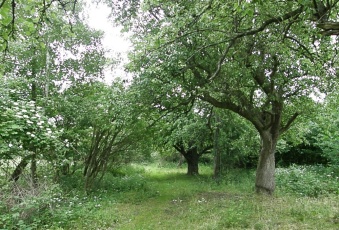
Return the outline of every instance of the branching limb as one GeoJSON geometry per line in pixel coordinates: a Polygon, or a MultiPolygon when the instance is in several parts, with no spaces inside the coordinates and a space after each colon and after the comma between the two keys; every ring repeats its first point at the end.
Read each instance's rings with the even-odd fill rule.
{"type": "Polygon", "coordinates": [[[2,8],[4,4],[6,1],[7,0],[2,0],[1,5],[0,3],[0,8],[2,8]]]}
{"type": "Polygon", "coordinates": [[[257,114],[253,114],[254,111],[250,111],[250,109],[248,108],[244,108],[230,101],[220,101],[211,96],[208,92],[205,92],[201,95],[197,97],[202,100],[208,102],[214,106],[216,107],[230,110],[238,114],[243,117],[249,121],[259,130],[260,130],[264,127],[263,126],[262,122],[258,118],[257,114]]]}
{"type": "Polygon", "coordinates": [[[279,23],[281,22],[289,19],[295,17],[301,13],[303,9],[303,7],[298,8],[298,9],[288,13],[280,17],[270,19],[264,22],[259,28],[245,32],[241,33],[237,35],[233,38],[230,41],[228,45],[223,52],[218,62],[216,71],[214,73],[210,78],[209,80],[213,80],[220,72],[222,64],[224,61],[230,49],[234,44],[237,39],[247,36],[256,34],[262,31],[268,26],[271,24],[275,23],[279,23]]]}
{"type": "Polygon", "coordinates": [[[209,1],[208,5],[194,18],[195,19],[186,25],[189,26],[190,26],[196,23],[207,10],[211,9],[211,8],[213,1],[214,0],[210,0],[212,1],[209,1]]]}
{"type": "Polygon", "coordinates": [[[232,39],[228,46],[226,48],[223,52],[221,57],[218,62],[216,71],[214,73],[209,79],[211,81],[217,76],[218,76],[221,70],[221,67],[230,49],[234,44],[235,43],[235,39],[232,39]]]}
{"type": "Polygon", "coordinates": [[[308,50],[306,46],[301,43],[301,42],[294,38],[290,36],[286,36],[284,37],[293,41],[299,45],[307,54],[311,61],[314,61],[312,53],[308,50]]]}
{"type": "Polygon", "coordinates": [[[303,7],[299,7],[299,8],[295,10],[285,14],[284,15],[280,17],[272,18],[264,22],[259,28],[241,33],[234,37],[234,39],[236,39],[250,35],[253,35],[258,33],[262,31],[268,26],[275,23],[279,23],[289,19],[295,17],[301,13],[303,12],[303,7]]]}
{"type": "Polygon", "coordinates": [[[9,35],[13,35],[12,36],[14,39],[15,25],[15,11],[16,5],[15,0],[12,0],[11,4],[12,10],[12,14],[11,27],[11,31],[9,35]]]}
{"type": "Polygon", "coordinates": [[[202,154],[208,153],[209,150],[213,149],[213,145],[210,145],[206,147],[200,151],[199,155],[204,155],[202,154]]]}
{"type": "Polygon", "coordinates": [[[294,121],[300,114],[297,112],[293,114],[288,121],[285,126],[280,129],[280,132],[281,134],[287,131],[290,127],[294,121]]]}

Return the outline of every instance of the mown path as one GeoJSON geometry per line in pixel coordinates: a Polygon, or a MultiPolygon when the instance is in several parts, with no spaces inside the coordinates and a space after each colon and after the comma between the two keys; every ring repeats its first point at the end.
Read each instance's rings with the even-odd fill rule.
{"type": "MultiPolygon", "coordinates": [[[[339,206],[336,197],[311,198],[305,197],[293,197],[281,194],[270,197],[259,196],[254,194],[251,185],[253,179],[251,173],[236,175],[231,175],[219,185],[212,180],[209,171],[198,177],[189,177],[184,174],[184,170],[174,168],[170,169],[146,167],[143,175],[147,182],[147,188],[136,191],[131,191],[122,194],[118,200],[114,199],[108,202],[109,198],[102,201],[100,209],[97,209],[96,218],[100,223],[87,224],[85,228],[102,229],[120,229],[124,230],[141,229],[224,229],[339,229],[338,217],[339,213],[339,206]]],[[[85,229],[78,221],[76,227],[85,229]]]]}

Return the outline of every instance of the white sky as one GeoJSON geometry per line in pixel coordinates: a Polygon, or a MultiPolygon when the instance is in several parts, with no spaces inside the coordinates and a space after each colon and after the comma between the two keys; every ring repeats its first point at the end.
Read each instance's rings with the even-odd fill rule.
{"type": "Polygon", "coordinates": [[[105,71],[105,82],[110,83],[115,77],[119,77],[124,79],[128,77],[127,76],[123,69],[123,65],[127,62],[127,51],[131,45],[127,37],[122,35],[120,31],[122,29],[113,26],[113,22],[108,18],[110,13],[110,9],[106,5],[102,4],[95,4],[91,3],[91,0],[87,0],[88,7],[87,12],[89,17],[88,20],[88,25],[95,29],[101,30],[105,33],[102,42],[105,48],[110,50],[107,55],[108,58],[117,58],[119,54],[122,59],[121,65],[115,67],[113,70],[109,70],[109,69],[105,71]]]}

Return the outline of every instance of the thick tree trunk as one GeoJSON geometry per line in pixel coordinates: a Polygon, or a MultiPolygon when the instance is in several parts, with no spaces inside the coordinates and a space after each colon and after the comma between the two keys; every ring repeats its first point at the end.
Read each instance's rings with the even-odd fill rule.
{"type": "Polygon", "coordinates": [[[261,135],[262,143],[261,151],[260,153],[259,160],[256,173],[256,182],[255,184],[256,192],[262,194],[269,194],[269,195],[273,194],[273,193],[275,189],[275,152],[278,139],[279,138],[273,137],[270,133],[266,133],[263,135],[261,135]]]}
{"type": "Polygon", "coordinates": [[[195,148],[194,148],[190,150],[185,154],[183,154],[186,160],[188,168],[187,169],[187,175],[198,175],[199,173],[199,165],[198,167],[199,159],[200,155],[197,153],[197,149],[195,148]]]}
{"type": "Polygon", "coordinates": [[[188,166],[187,175],[198,175],[199,173],[198,160],[193,160],[191,161],[187,161],[188,166]]]}

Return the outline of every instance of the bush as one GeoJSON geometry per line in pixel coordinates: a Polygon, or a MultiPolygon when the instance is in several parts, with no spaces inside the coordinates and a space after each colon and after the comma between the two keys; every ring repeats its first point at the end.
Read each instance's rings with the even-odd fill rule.
{"type": "Polygon", "coordinates": [[[47,180],[42,180],[36,185],[28,178],[25,180],[18,183],[11,182],[4,185],[0,194],[0,211],[1,215],[0,222],[0,229],[28,229],[43,225],[48,220],[50,215],[58,205],[58,198],[61,193],[59,186],[51,183],[47,180]]]}
{"type": "Polygon", "coordinates": [[[336,168],[332,167],[325,167],[320,165],[314,166],[301,166],[293,165],[288,168],[278,168],[276,171],[277,185],[281,190],[286,192],[303,196],[316,197],[322,195],[335,194],[339,194],[339,190],[338,186],[339,180],[338,174],[336,172],[336,168]]]}

